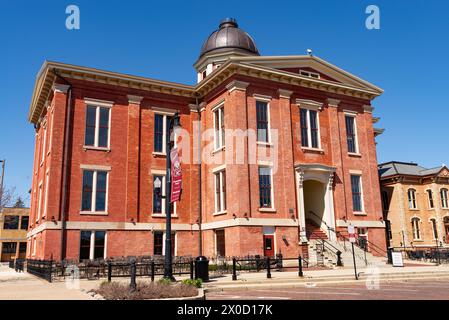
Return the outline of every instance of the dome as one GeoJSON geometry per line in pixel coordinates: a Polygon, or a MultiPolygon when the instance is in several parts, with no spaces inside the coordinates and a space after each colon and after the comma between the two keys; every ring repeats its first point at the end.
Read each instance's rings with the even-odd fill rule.
{"type": "Polygon", "coordinates": [[[204,43],[201,50],[200,57],[207,53],[214,52],[221,52],[233,49],[247,54],[256,55],[260,55],[254,41],[248,33],[239,28],[236,20],[232,18],[227,18],[222,20],[218,29],[212,33],[204,43]]]}

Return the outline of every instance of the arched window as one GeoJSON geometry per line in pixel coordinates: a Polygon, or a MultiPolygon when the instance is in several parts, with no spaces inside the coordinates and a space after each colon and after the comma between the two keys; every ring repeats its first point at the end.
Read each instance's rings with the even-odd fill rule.
{"type": "Polygon", "coordinates": [[[433,193],[432,190],[429,189],[427,190],[426,191],[428,198],[429,209],[433,209],[434,207],[433,193]]]}
{"type": "Polygon", "coordinates": [[[420,240],[421,238],[419,225],[420,223],[420,219],[415,217],[411,219],[413,234],[414,239],[416,240],[420,240]]]}
{"type": "Polygon", "coordinates": [[[416,190],[414,189],[409,189],[408,192],[408,196],[409,208],[412,209],[417,209],[416,194],[416,190]]]}
{"type": "Polygon", "coordinates": [[[438,234],[436,220],[435,218],[431,218],[430,220],[431,226],[433,232],[432,235],[433,233],[433,238],[434,240],[438,239],[438,234]]]}
{"type": "Polygon", "coordinates": [[[444,188],[440,190],[440,194],[441,200],[442,208],[449,208],[448,203],[448,190],[444,188]]]}

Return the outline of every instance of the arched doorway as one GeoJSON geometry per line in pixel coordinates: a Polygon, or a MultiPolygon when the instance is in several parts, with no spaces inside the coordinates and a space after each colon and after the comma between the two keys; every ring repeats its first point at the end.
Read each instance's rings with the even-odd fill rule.
{"type": "Polygon", "coordinates": [[[443,220],[445,233],[445,243],[448,244],[449,244],[449,217],[445,216],[443,220]]]}

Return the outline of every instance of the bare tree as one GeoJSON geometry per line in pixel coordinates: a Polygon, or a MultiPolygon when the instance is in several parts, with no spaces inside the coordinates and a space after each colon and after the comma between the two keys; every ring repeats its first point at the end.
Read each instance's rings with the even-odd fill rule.
{"type": "Polygon", "coordinates": [[[15,200],[17,199],[16,192],[16,188],[14,187],[6,188],[5,186],[2,191],[1,186],[0,187],[0,210],[4,208],[4,207],[8,207],[13,205],[15,200]]]}

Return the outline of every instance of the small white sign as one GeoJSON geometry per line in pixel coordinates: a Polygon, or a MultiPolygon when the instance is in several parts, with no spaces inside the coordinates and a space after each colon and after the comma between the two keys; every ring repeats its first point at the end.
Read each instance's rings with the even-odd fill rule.
{"type": "Polygon", "coordinates": [[[402,253],[400,252],[392,252],[392,263],[393,267],[404,267],[402,253]]]}
{"type": "Polygon", "coordinates": [[[348,233],[351,234],[355,234],[355,229],[354,225],[348,225],[348,233]]]}

